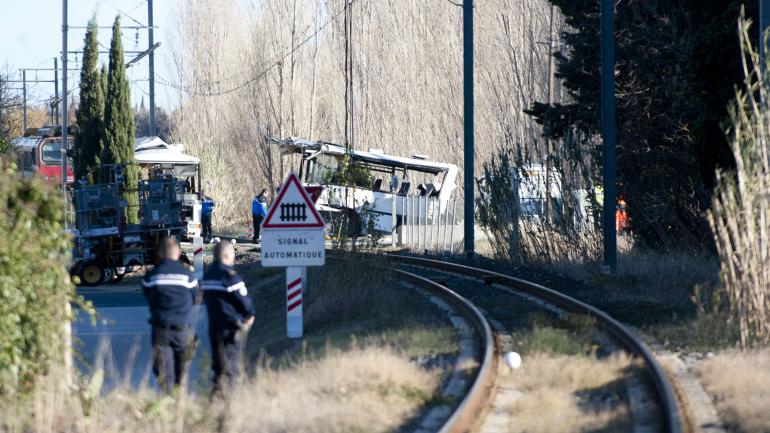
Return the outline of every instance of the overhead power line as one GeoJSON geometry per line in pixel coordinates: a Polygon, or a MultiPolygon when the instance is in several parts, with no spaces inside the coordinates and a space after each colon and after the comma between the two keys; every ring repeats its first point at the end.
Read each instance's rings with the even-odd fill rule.
{"type": "MultiPolygon", "coordinates": [[[[219,96],[237,91],[253,83],[266,75],[271,70],[285,61],[290,56],[305,45],[341,15],[345,11],[344,9],[332,17],[289,51],[273,59],[268,66],[244,81],[238,84],[221,89],[226,79],[198,83],[191,85],[183,85],[174,83],[160,76],[156,77],[156,81],[161,85],[178,90],[184,93],[197,96],[219,96]]],[[[242,76],[246,74],[237,74],[230,77],[242,76]]]]}

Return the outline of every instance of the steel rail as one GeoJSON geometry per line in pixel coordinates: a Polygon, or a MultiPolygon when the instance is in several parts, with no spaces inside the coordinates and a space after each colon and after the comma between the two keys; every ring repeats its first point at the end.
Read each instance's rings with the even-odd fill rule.
{"type": "Polygon", "coordinates": [[[606,313],[590,305],[569,296],[535,283],[496,272],[463,265],[436,260],[407,256],[390,254],[386,256],[393,261],[468,276],[482,280],[488,284],[499,284],[543,300],[570,312],[588,315],[596,319],[598,324],[623,345],[626,350],[642,359],[650,373],[652,381],[660,402],[665,432],[670,433],[682,433],[686,430],[683,425],[684,419],[679,409],[678,402],[674,388],[670,382],[667,374],[647,346],[621,323],[606,313]]]}
{"type": "Polygon", "coordinates": [[[458,433],[471,431],[478,421],[480,413],[490,405],[496,386],[496,377],[498,366],[498,358],[495,354],[495,340],[491,328],[482,312],[477,309],[472,303],[447,287],[423,277],[401,270],[394,270],[401,279],[428,291],[459,310],[468,319],[480,341],[481,361],[472,384],[460,403],[442,426],[438,433],[458,433]]]}

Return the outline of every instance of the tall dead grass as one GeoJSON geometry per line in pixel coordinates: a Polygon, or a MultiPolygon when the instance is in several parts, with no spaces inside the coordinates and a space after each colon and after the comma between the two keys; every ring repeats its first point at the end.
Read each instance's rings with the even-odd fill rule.
{"type": "Polygon", "coordinates": [[[368,348],[343,352],[332,351],[317,361],[302,361],[288,368],[277,370],[266,367],[257,368],[255,376],[245,381],[230,394],[226,402],[209,404],[208,399],[195,396],[177,399],[161,396],[149,390],[120,389],[88,399],[81,393],[47,385],[53,381],[43,380],[28,398],[0,403],[0,431],[9,433],[152,432],[164,433],[171,432],[257,432],[261,433],[298,432],[328,433],[357,431],[376,432],[392,431],[417,416],[439,385],[440,373],[424,370],[388,349],[368,348]]]}
{"type": "Polygon", "coordinates": [[[730,144],[736,164],[736,172],[718,173],[719,181],[709,218],[721,260],[721,278],[729,298],[732,315],[738,324],[741,344],[745,347],[770,343],[770,202],[767,195],[770,188],[770,87],[767,80],[770,76],[760,63],[759,56],[751,44],[752,37],[749,32],[750,22],[743,19],[739,24],[744,75],[744,88],[736,90],[736,101],[730,111],[730,144]]]}
{"type": "Polygon", "coordinates": [[[740,431],[746,433],[765,433],[770,431],[770,366],[770,350],[765,349],[745,352],[731,351],[721,353],[712,358],[705,361],[699,366],[698,371],[702,384],[715,400],[717,409],[722,420],[734,431],[740,431]]]}
{"type": "Polygon", "coordinates": [[[512,372],[503,378],[503,385],[516,389],[522,393],[505,408],[511,415],[509,428],[511,432],[546,433],[574,433],[590,431],[621,432],[629,431],[630,424],[628,406],[616,396],[622,389],[622,382],[632,364],[628,356],[616,355],[603,359],[590,357],[557,355],[542,353],[537,353],[525,358],[521,368],[512,372]]]}

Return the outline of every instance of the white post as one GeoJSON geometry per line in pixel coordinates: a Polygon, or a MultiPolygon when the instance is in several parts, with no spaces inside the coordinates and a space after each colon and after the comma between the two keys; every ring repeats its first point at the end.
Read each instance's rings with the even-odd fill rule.
{"type": "Polygon", "coordinates": [[[199,236],[195,236],[193,239],[193,264],[195,276],[197,280],[202,280],[203,274],[203,238],[199,236]]]}
{"type": "Polygon", "coordinates": [[[424,223],[422,227],[422,242],[421,251],[428,249],[428,210],[429,200],[426,195],[424,198],[424,223]]]}
{"type": "Polygon", "coordinates": [[[286,292],[287,338],[301,338],[303,335],[303,311],[302,302],[306,271],[305,267],[286,267],[286,292]]]}
{"type": "Polygon", "coordinates": [[[414,223],[412,229],[412,247],[420,247],[420,197],[412,197],[412,206],[414,209],[414,215],[412,216],[412,220],[414,223]]]}
{"type": "Polygon", "coordinates": [[[430,198],[426,197],[426,243],[424,249],[428,250],[432,250],[433,236],[433,216],[431,212],[435,210],[435,206],[431,206],[432,202],[430,198]],[[430,224],[429,221],[429,216],[430,218],[430,224]]]}
{"type": "Polygon", "coordinates": [[[396,240],[397,218],[397,201],[396,203],[397,197],[396,190],[392,188],[391,195],[391,247],[394,248],[396,247],[396,240]]]}
{"type": "Polygon", "coordinates": [[[417,250],[420,251],[422,243],[425,240],[421,233],[424,226],[422,219],[423,212],[422,211],[422,203],[423,201],[421,195],[417,197],[417,243],[416,241],[417,250]]]}
{"type": "Polygon", "coordinates": [[[409,224],[408,223],[408,217],[409,213],[407,205],[407,198],[405,195],[402,199],[402,220],[401,229],[399,233],[399,241],[402,246],[407,244],[407,234],[409,224]]]}
{"type": "Polygon", "coordinates": [[[445,251],[447,250],[447,228],[449,221],[449,202],[447,202],[445,207],[444,208],[444,216],[443,237],[442,250],[445,251]]]}
{"type": "Polygon", "coordinates": [[[437,209],[437,207],[440,208],[440,203],[438,199],[432,200],[433,204],[433,209],[430,229],[431,233],[431,243],[429,248],[433,249],[434,239],[433,233],[435,228],[435,238],[436,250],[438,249],[439,235],[439,226],[437,223],[437,212],[440,220],[440,209],[437,209]]]}
{"type": "Polygon", "coordinates": [[[449,249],[453,254],[455,251],[455,225],[457,225],[457,218],[456,220],[457,214],[455,213],[457,210],[457,198],[452,204],[452,227],[449,231],[449,249]]]}
{"type": "Polygon", "coordinates": [[[414,243],[415,211],[415,202],[413,197],[408,197],[408,201],[410,209],[411,223],[409,229],[409,242],[411,247],[413,247],[415,242],[414,243]]]}

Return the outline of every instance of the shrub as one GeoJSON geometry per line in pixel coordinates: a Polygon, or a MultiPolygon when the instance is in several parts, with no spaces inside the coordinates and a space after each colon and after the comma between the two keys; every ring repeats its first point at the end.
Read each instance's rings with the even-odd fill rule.
{"type": "MultiPolygon", "coordinates": [[[[598,258],[601,251],[601,239],[598,231],[589,225],[577,224],[569,217],[554,218],[550,223],[544,217],[540,219],[530,219],[524,216],[519,198],[519,185],[526,175],[526,163],[522,161],[514,161],[509,155],[514,153],[501,148],[483,167],[484,174],[480,184],[480,193],[476,203],[479,224],[487,234],[496,259],[514,263],[523,263],[533,265],[549,265],[562,262],[581,262],[598,258]]],[[[565,203],[566,208],[572,207],[575,203],[565,203]]]]}
{"type": "Polygon", "coordinates": [[[768,82],[768,73],[760,68],[758,53],[751,47],[749,31],[750,23],[744,20],[739,24],[745,77],[744,88],[736,90],[736,100],[730,110],[730,124],[728,131],[731,147],[736,163],[736,171],[728,173],[718,172],[718,185],[709,217],[721,262],[721,278],[728,295],[731,313],[738,325],[741,343],[743,347],[770,343],[770,262],[770,203],[767,198],[770,187],[770,132],[767,128],[770,123],[770,86],[768,82]]]}
{"type": "Polygon", "coordinates": [[[28,389],[35,377],[42,374],[63,361],[68,345],[63,326],[70,321],[69,302],[74,299],[74,290],[65,267],[69,255],[70,241],[64,234],[64,215],[61,197],[53,187],[40,178],[22,179],[19,175],[15,164],[4,157],[0,162],[0,237],[2,244],[0,251],[0,395],[28,389]]]}

